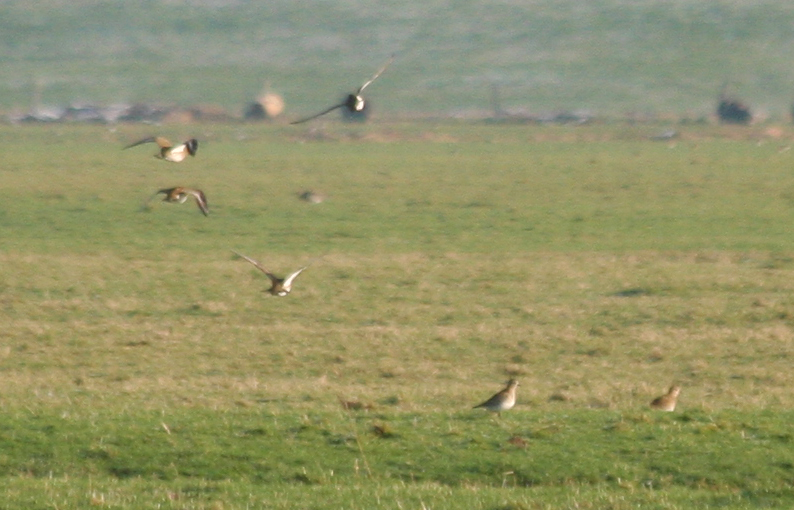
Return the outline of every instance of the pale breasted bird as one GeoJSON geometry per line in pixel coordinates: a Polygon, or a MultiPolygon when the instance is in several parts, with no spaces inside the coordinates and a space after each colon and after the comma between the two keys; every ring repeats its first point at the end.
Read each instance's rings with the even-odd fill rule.
{"type": "Polygon", "coordinates": [[[160,194],[165,194],[163,201],[173,203],[184,203],[188,198],[192,196],[201,212],[206,216],[209,214],[208,203],[205,194],[201,190],[185,187],[172,187],[158,190],[149,200],[150,201],[160,194]]]}
{"type": "Polygon", "coordinates": [[[269,279],[271,283],[271,287],[266,291],[275,296],[282,297],[287,295],[291,292],[294,281],[301,272],[303,272],[309,265],[303,267],[283,278],[276,276],[257,261],[233,250],[231,250],[233,253],[249,262],[266,275],[269,279]]]}
{"type": "Polygon", "coordinates": [[[159,153],[155,154],[155,157],[171,162],[182,162],[189,156],[195,156],[198,148],[198,142],[194,137],[180,144],[174,146],[169,140],[163,137],[148,137],[131,144],[123,148],[123,150],[147,143],[156,143],[160,148],[159,153]]]}
{"type": "Polygon", "coordinates": [[[518,385],[518,381],[514,379],[510,379],[505,388],[484,402],[474,407],[475,408],[483,408],[495,412],[500,415],[501,411],[509,410],[513,408],[516,402],[516,392],[518,385]]]}
{"type": "Polygon", "coordinates": [[[336,109],[344,107],[349,113],[353,114],[362,113],[366,106],[366,102],[362,95],[363,91],[367,87],[373,82],[387,69],[394,59],[393,54],[384,65],[376,72],[374,76],[367,81],[354,93],[348,95],[344,101],[329,108],[321,112],[299,120],[291,122],[291,124],[299,124],[316,118],[326,114],[336,109]]]}
{"type": "Polygon", "coordinates": [[[311,190],[306,190],[297,194],[301,200],[315,204],[319,204],[326,200],[326,194],[322,193],[311,190]]]}
{"type": "Polygon", "coordinates": [[[668,393],[667,393],[654,399],[650,404],[651,408],[663,411],[671,412],[674,411],[677,404],[677,399],[682,389],[678,385],[674,385],[669,388],[668,393]]]}

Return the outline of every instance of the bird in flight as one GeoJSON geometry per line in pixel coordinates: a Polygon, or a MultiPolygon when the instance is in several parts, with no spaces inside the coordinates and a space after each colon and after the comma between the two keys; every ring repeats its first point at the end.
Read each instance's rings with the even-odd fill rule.
{"type": "Polygon", "coordinates": [[[336,109],[344,107],[352,114],[360,113],[365,109],[366,102],[362,95],[363,91],[367,87],[373,82],[387,69],[394,59],[392,54],[385,64],[367,81],[353,94],[349,94],[344,101],[329,108],[321,112],[299,120],[291,122],[292,125],[303,123],[326,114],[336,109]]]}
{"type": "Polygon", "coordinates": [[[148,137],[131,144],[123,148],[123,150],[147,143],[155,142],[160,148],[160,152],[154,157],[172,162],[181,162],[189,156],[195,156],[198,148],[198,142],[195,137],[175,146],[167,139],[163,137],[148,137]]]}
{"type": "Polygon", "coordinates": [[[149,200],[150,201],[159,194],[165,194],[163,201],[173,203],[183,203],[187,200],[189,196],[193,196],[199,208],[206,217],[209,213],[208,203],[205,195],[201,190],[184,187],[172,187],[158,190],[149,200]]]}
{"type": "Polygon", "coordinates": [[[500,415],[501,411],[512,409],[516,402],[516,392],[518,385],[518,381],[514,379],[510,379],[505,388],[484,402],[474,407],[475,408],[483,408],[495,412],[500,415]]]}
{"type": "Polygon", "coordinates": [[[270,279],[271,287],[266,291],[275,296],[282,297],[287,295],[291,292],[294,281],[300,273],[304,271],[310,264],[301,268],[290,274],[285,278],[281,278],[275,275],[263,266],[257,261],[233,250],[231,250],[233,253],[249,262],[265,274],[270,279]]]}

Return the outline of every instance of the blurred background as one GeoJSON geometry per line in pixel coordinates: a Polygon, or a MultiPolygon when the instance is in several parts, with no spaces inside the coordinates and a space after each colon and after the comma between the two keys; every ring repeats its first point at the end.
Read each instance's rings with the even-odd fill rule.
{"type": "Polygon", "coordinates": [[[576,119],[592,116],[643,118],[666,117],[693,120],[714,117],[721,92],[743,100],[756,119],[790,119],[794,92],[794,2],[767,0],[455,0],[300,0],[0,0],[0,112],[11,120],[71,115],[77,120],[90,120],[95,113],[110,121],[131,113],[173,115],[173,108],[188,112],[186,120],[254,116],[257,104],[273,109],[263,116],[291,120],[328,108],[358,88],[395,52],[395,62],[366,92],[372,117],[541,118],[569,115],[576,119]]]}

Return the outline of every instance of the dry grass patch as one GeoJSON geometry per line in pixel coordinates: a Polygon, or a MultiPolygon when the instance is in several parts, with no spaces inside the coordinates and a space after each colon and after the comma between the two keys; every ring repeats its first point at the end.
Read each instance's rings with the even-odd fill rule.
{"type": "MultiPolygon", "coordinates": [[[[5,294],[26,293],[23,309],[36,310],[35,315],[7,321],[3,329],[11,341],[4,351],[6,385],[23,395],[26,385],[13,382],[59,366],[64,384],[51,383],[66,394],[76,377],[84,381],[79,391],[100,390],[140,394],[143,399],[193,399],[199,394],[216,401],[257,400],[256,392],[239,381],[293,381],[288,387],[307,385],[306,394],[323,394],[311,381],[326,376],[339,390],[348,385],[374,385],[364,397],[373,401],[398,389],[413,401],[460,402],[471,386],[515,376],[522,380],[521,397],[543,407],[550,399],[558,405],[642,406],[649,395],[677,380],[684,388],[683,405],[695,407],[777,405],[788,403],[786,365],[794,346],[787,285],[762,260],[737,254],[706,264],[697,256],[646,252],[624,256],[579,253],[510,257],[460,253],[438,259],[424,254],[403,254],[398,257],[330,255],[315,264],[292,295],[281,300],[264,294],[253,284],[260,276],[236,261],[196,263],[178,269],[182,279],[198,279],[211,268],[222,273],[207,288],[193,289],[166,277],[180,261],[149,262],[149,271],[136,271],[110,288],[100,272],[118,275],[126,262],[105,256],[90,278],[69,277],[51,281],[45,292],[30,293],[20,281],[5,294]],[[164,392],[162,373],[178,382],[164,392]],[[229,283],[249,279],[231,293],[229,283]],[[78,297],[68,296],[79,281],[78,297]],[[440,387],[428,393],[427,385],[440,387]]],[[[72,268],[68,257],[61,257],[59,274],[80,274],[84,259],[72,268]]]]}

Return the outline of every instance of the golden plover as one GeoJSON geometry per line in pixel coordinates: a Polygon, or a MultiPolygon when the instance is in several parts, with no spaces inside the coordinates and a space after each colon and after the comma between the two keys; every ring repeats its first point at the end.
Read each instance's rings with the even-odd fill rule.
{"type": "Polygon", "coordinates": [[[651,408],[663,411],[671,412],[674,411],[677,403],[677,399],[681,390],[680,386],[674,385],[669,388],[668,393],[667,393],[654,399],[650,404],[651,408]]]}
{"type": "Polygon", "coordinates": [[[195,137],[175,146],[168,140],[163,137],[148,137],[131,144],[123,148],[123,150],[138,146],[143,144],[152,142],[157,143],[160,148],[159,153],[155,157],[171,162],[181,162],[189,156],[195,156],[198,148],[198,142],[195,137]]]}
{"type": "Polygon", "coordinates": [[[496,412],[498,416],[503,411],[509,410],[513,408],[516,402],[516,392],[518,385],[518,381],[514,379],[510,379],[505,388],[484,402],[474,407],[475,408],[484,408],[490,411],[496,412]]]}
{"type": "Polygon", "coordinates": [[[315,204],[319,204],[326,200],[326,195],[322,193],[311,190],[305,190],[305,191],[298,193],[298,197],[302,200],[315,204]]]}
{"type": "Polygon", "coordinates": [[[336,109],[344,107],[352,114],[360,113],[365,109],[366,103],[365,99],[361,95],[366,87],[376,80],[389,66],[394,59],[394,55],[391,55],[387,62],[376,72],[374,76],[367,81],[353,94],[349,94],[344,101],[329,108],[321,112],[299,120],[291,122],[291,124],[299,124],[316,118],[326,114],[336,109]]]}
{"type": "Polygon", "coordinates": [[[201,190],[184,187],[172,187],[158,190],[149,200],[150,201],[159,194],[165,194],[163,201],[173,203],[183,203],[187,200],[189,196],[193,196],[201,212],[206,216],[209,214],[208,202],[205,195],[201,190]]]}
{"type": "Polygon", "coordinates": [[[249,262],[265,274],[267,275],[271,282],[271,287],[266,291],[273,295],[281,297],[288,295],[291,291],[295,278],[308,267],[308,265],[303,267],[292,273],[285,278],[278,277],[264,267],[257,261],[233,250],[232,251],[233,253],[249,262]]]}

